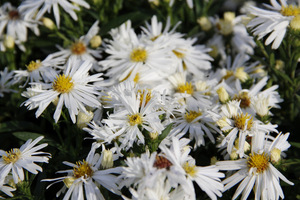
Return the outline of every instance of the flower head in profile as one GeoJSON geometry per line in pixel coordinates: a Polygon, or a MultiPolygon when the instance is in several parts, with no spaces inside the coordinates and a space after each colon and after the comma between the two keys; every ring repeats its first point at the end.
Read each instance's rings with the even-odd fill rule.
{"type": "Polygon", "coordinates": [[[104,199],[99,187],[102,186],[108,190],[116,194],[120,194],[117,185],[117,176],[114,174],[120,174],[121,170],[120,167],[105,169],[101,170],[100,167],[103,161],[103,157],[96,153],[96,149],[100,146],[96,144],[91,147],[91,149],[85,160],[76,162],[75,164],[68,162],[62,162],[66,165],[74,169],[70,169],[57,172],[60,173],[67,173],[67,176],[51,179],[45,179],[42,181],[56,181],[48,186],[48,188],[53,184],[59,182],[63,182],[64,184],[63,188],[57,192],[56,197],[60,196],[62,193],[66,193],[63,199],[75,199],[82,200],[87,199],[91,200],[104,199]]]}
{"type": "Polygon", "coordinates": [[[49,157],[49,153],[40,152],[39,150],[49,145],[46,143],[34,146],[44,138],[42,135],[34,140],[30,139],[24,144],[19,148],[14,148],[9,151],[0,150],[0,182],[5,179],[5,177],[11,173],[13,178],[14,183],[16,184],[20,181],[23,181],[25,177],[24,174],[24,168],[31,173],[36,174],[38,173],[38,171],[42,172],[42,168],[35,163],[48,163],[49,157]]]}
{"type": "Polygon", "coordinates": [[[70,58],[67,63],[63,74],[56,74],[50,83],[43,84],[43,88],[37,91],[33,90],[32,92],[38,93],[23,103],[30,109],[39,108],[36,112],[36,117],[39,117],[50,103],[58,99],[58,101],[54,115],[55,122],[57,122],[61,114],[63,105],[68,109],[71,118],[73,123],[77,122],[76,121],[76,115],[81,111],[87,113],[85,106],[88,106],[94,108],[99,107],[100,103],[96,95],[100,94],[96,86],[93,85],[89,82],[98,82],[103,79],[99,77],[103,74],[97,74],[90,76],[88,73],[93,64],[88,61],[77,60],[74,58],[70,58]]]}
{"type": "Polygon", "coordinates": [[[277,2],[277,0],[270,0],[271,5],[266,5],[266,9],[264,9],[252,6],[249,6],[248,10],[249,14],[255,16],[247,25],[252,31],[255,36],[258,36],[258,39],[263,39],[261,38],[267,37],[265,41],[265,45],[268,45],[272,43],[272,49],[277,49],[280,45],[286,34],[288,28],[299,30],[300,14],[300,4],[288,4],[288,0],[280,0],[280,3],[277,2]]]}

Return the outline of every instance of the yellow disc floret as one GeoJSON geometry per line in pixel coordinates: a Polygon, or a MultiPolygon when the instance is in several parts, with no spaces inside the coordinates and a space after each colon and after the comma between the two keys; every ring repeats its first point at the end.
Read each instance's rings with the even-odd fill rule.
{"type": "Polygon", "coordinates": [[[131,61],[136,62],[145,62],[147,59],[147,52],[146,50],[141,48],[136,48],[138,49],[135,49],[131,52],[130,57],[131,61]]]}
{"type": "Polygon", "coordinates": [[[20,157],[21,155],[21,151],[19,149],[15,148],[11,150],[5,153],[7,154],[2,156],[3,161],[7,164],[11,163],[15,163],[20,157]]]}
{"type": "Polygon", "coordinates": [[[90,166],[89,163],[88,163],[84,160],[81,162],[77,162],[76,164],[77,166],[73,168],[73,174],[76,179],[82,177],[86,178],[84,179],[91,177],[93,175],[93,171],[90,166]]]}
{"type": "Polygon", "coordinates": [[[138,113],[139,114],[128,115],[129,123],[131,126],[139,125],[142,124],[142,118],[140,114],[138,113]]]}
{"type": "Polygon", "coordinates": [[[237,114],[234,118],[235,127],[236,127],[241,130],[250,130],[252,128],[253,122],[253,118],[250,114],[246,113],[245,116],[242,112],[241,114],[237,114]]]}
{"type": "Polygon", "coordinates": [[[82,55],[82,54],[86,53],[86,45],[82,42],[76,42],[72,44],[70,49],[71,49],[72,54],[78,55],[82,55]]]}
{"type": "Polygon", "coordinates": [[[247,163],[249,168],[256,168],[256,173],[261,173],[265,171],[268,168],[269,164],[269,156],[266,154],[265,153],[259,154],[253,153],[255,154],[250,154],[250,156],[247,163]]]}
{"type": "Polygon", "coordinates": [[[41,64],[40,60],[35,61],[37,62],[33,61],[32,61],[28,64],[30,65],[25,66],[27,67],[27,71],[31,72],[37,69],[41,66],[41,64]]]}
{"type": "Polygon", "coordinates": [[[285,7],[283,5],[281,9],[281,14],[284,16],[295,16],[300,15],[300,7],[293,5],[289,5],[285,7]]]}
{"type": "Polygon", "coordinates": [[[240,100],[240,107],[242,108],[246,108],[250,107],[251,103],[251,100],[248,94],[249,93],[245,91],[241,91],[243,92],[240,92],[238,96],[236,94],[235,97],[234,96],[233,100],[240,100]]]}
{"type": "Polygon", "coordinates": [[[187,174],[193,177],[196,175],[197,171],[196,166],[194,165],[190,165],[190,163],[189,162],[185,162],[183,166],[183,168],[187,174]]]}
{"type": "Polygon", "coordinates": [[[73,88],[74,84],[71,77],[69,76],[65,76],[65,74],[57,76],[55,81],[54,81],[52,86],[54,90],[60,93],[66,93],[70,92],[73,88]]]}
{"type": "Polygon", "coordinates": [[[189,123],[193,121],[193,120],[202,115],[203,114],[199,111],[200,112],[194,111],[188,111],[190,112],[186,112],[186,114],[184,116],[185,120],[189,123]]]}
{"type": "Polygon", "coordinates": [[[187,83],[178,86],[177,89],[178,92],[181,93],[193,94],[194,91],[192,83],[185,82],[187,83]]]}

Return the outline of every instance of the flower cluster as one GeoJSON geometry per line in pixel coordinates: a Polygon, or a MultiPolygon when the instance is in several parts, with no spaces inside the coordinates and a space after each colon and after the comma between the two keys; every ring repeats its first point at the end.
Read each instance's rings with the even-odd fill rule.
{"type": "MultiPolygon", "coordinates": [[[[63,199],[105,199],[109,196],[126,199],[199,199],[201,195],[213,199],[221,198],[224,192],[239,184],[231,199],[247,199],[252,191],[255,199],[274,199],[285,198],[279,181],[294,185],[280,171],[280,163],[290,145],[287,140],[290,133],[282,133],[279,125],[271,119],[281,108],[281,104],[284,100],[272,78],[266,60],[273,64],[274,53],[269,55],[263,47],[264,59],[255,54],[257,49],[264,45],[259,41],[266,36],[265,45],[273,44],[269,50],[279,48],[287,34],[296,34],[299,27],[300,6],[293,2],[271,0],[271,5],[261,8],[245,3],[239,12],[226,11],[219,15],[201,15],[195,23],[199,32],[191,36],[176,30],[181,24],[172,22],[172,16],[166,17],[165,22],[160,15],[153,15],[141,25],[135,25],[133,20],[127,19],[108,30],[102,42],[99,16],[93,12],[91,5],[105,5],[100,1],[68,0],[23,0],[17,8],[8,2],[0,6],[0,50],[3,55],[23,55],[20,59],[24,66],[5,67],[0,73],[0,98],[7,97],[10,92],[22,99],[21,108],[27,108],[26,112],[31,113],[35,109],[35,118],[42,121],[39,131],[48,129],[52,124],[54,134],[46,136],[51,154],[38,151],[46,147],[47,143],[36,145],[45,137],[41,136],[34,140],[30,139],[18,149],[14,148],[9,151],[0,150],[0,191],[11,197],[21,188],[17,185],[28,179],[28,172],[35,174],[43,171],[41,166],[35,163],[47,163],[52,154],[57,169],[62,158],[72,160],[62,162],[72,169],[57,171],[65,176],[53,178],[53,168],[44,175],[42,183],[55,181],[47,186],[52,188],[59,184],[64,184],[56,193],[56,197],[64,195],[63,199]],[[41,54],[29,55],[32,48],[29,37],[36,38],[48,31],[50,37],[60,38],[56,44],[41,44],[41,54]],[[84,17],[87,12],[93,20],[84,17]],[[47,49],[42,45],[49,45],[47,49]]],[[[175,1],[148,1],[153,9],[167,3],[167,11],[181,2],[175,1]]],[[[196,9],[200,5],[210,5],[210,1],[197,2],[188,0],[181,3],[188,9],[196,9]]]]}

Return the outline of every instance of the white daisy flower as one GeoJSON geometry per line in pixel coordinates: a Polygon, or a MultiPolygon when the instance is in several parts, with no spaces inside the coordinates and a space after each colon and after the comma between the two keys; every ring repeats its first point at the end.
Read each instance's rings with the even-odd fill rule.
{"type": "Polygon", "coordinates": [[[4,95],[4,93],[14,92],[18,92],[16,90],[10,89],[10,85],[11,87],[15,82],[15,80],[13,80],[14,74],[13,76],[14,72],[13,71],[9,72],[7,67],[4,67],[6,68],[2,71],[0,71],[0,97],[3,97],[4,95]]]}
{"type": "Polygon", "coordinates": [[[97,74],[89,76],[88,72],[93,65],[89,61],[85,61],[77,60],[74,58],[70,58],[67,63],[64,71],[62,75],[58,75],[48,83],[43,84],[43,89],[35,92],[40,93],[30,98],[24,102],[24,106],[28,106],[28,109],[32,109],[38,106],[38,110],[36,112],[36,117],[39,117],[50,103],[58,97],[58,101],[54,115],[55,122],[57,122],[61,114],[62,106],[65,105],[68,110],[73,123],[77,122],[75,117],[78,113],[80,111],[87,113],[85,106],[88,106],[94,108],[100,106],[100,103],[96,95],[100,94],[95,86],[89,83],[92,82],[98,82],[103,79],[99,77],[103,74],[97,74]]]}
{"type": "Polygon", "coordinates": [[[194,83],[194,81],[188,82],[186,81],[191,78],[188,77],[186,72],[180,72],[172,75],[168,77],[168,79],[172,85],[171,95],[173,95],[178,102],[185,104],[193,105],[197,106],[202,109],[204,109],[209,108],[212,104],[211,98],[210,96],[206,94],[206,86],[204,90],[200,87],[199,82],[194,83]]]}
{"type": "Polygon", "coordinates": [[[98,48],[94,49],[89,47],[90,42],[94,36],[96,36],[100,29],[98,25],[100,21],[96,21],[91,27],[87,33],[86,35],[81,36],[78,40],[73,43],[66,49],[63,48],[59,46],[58,47],[60,51],[59,51],[54,54],[60,54],[62,58],[71,58],[73,57],[77,59],[83,60],[87,60],[93,63],[93,69],[99,71],[99,67],[97,59],[102,57],[100,48],[98,48]]]}
{"type": "Polygon", "coordinates": [[[240,159],[235,161],[220,161],[216,163],[216,164],[220,170],[238,170],[238,171],[221,182],[225,184],[224,190],[226,191],[238,183],[241,182],[237,188],[235,193],[232,199],[236,199],[241,193],[241,199],[247,199],[253,188],[255,199],[279,199],[279,197],[283,199],[284,195],[281,187],[280,186],[280,179],[288,184],[295,185],[291,182],[272,165],[271,160],[271,152],[264,148],[265,141],[264,139],[265,135],[263,134],[261,135],[257,135],[252,138],[251,147],[251,152],[249,156],[245,155],[245,158],[240,159]]]}
{"type": "Polygon", "coordinates": [[[224,174],[219,172],[218,168],[214,165],[204,167],[200,167],[195,165],[195,161],[190,155],[189,157],[190,148],[186,147],[181,147],[180,142],[176,137],[172,137],[172,143],[169,149],[166,145],[161,145],[160,148],[162,152],[159,156],[166,158],[169,163],[169,167],[168,178],[172,186],[179,184],[183,189],[186,194],[189,195],[189,199],[196,199],[195,195],[195,191],[193,183],[195,181],[200,188],[212,199],[216,200],[217,196],[222,197],[223,185],[220,181],[220,178],[224,177],[224,174]]]}
{"type": "Polygon", "coordinates": [[[115,80],[121,81],[128,80],[134,80],[137,75],[138,71],[144,68],[149,69],[156,70],[162,77],[166,77],[170,72],[174,70],[170,64],[172,62],[169,53],[168,49],[164,48],[159,41],[155,41],[151,43],[147,43],[137,36],[131,28],[127,26],[127,29],[125,25],[121,25],[120,29],[122,34],[123,35],[117,34],[118,37],[113,37],[113,40],[109,40],[107,47],[106,52],[109,56],[104,60],[98,63],[103,66],[103,70],[107,70],[106,75],[110,77],[115,80]],[[121,37],[120,41],[115,39],[121,37]]]}
{"type": "Polygon", "coordinates": [[[42,168],[35,162],[44,163],[48,163],[49,157],[44,155],[49,153],[40,152],[39,150],[49,145],[45,143],[35,146],[40,141],[45,137],[41,136],[32,141],[31,139],[27,140],[25,144],[24,144],[19,148],[14,148],[7,152],[0,150],[0,180],[4,180],[5,177],[10,173],[12,174],[14,183],[17,184],[20,180],[23,181],[25,177],[23,169],[25,169],[31,173],[36,174],[38,173],[38,171],[42,172],[42,168]]]}
{"type": "Polygon", "coordinates": [[[43,79],[46,83],[47,82],[54,79],[57,74],[57,73],[54,68],[58,68],[61,65],[65,64],[66,60],[66,59],[58,55],[60,57],[56,57],[56,54],[49,54],[44,60],[40,61],[41,60],[32,61],[27,65],[26,66],[27,70],[15,70],[15,77],[18,81],[18,82],[24,77],[26,78],[26,82],[25,82],[24,86],[29,82],[41,82],[43,79]]]}
{"type": "Polygon", "coordinates": [[[57,26],[59,27],[60,23],[60,19],[59,6],[63,8],[65,12],[69,14],[74,20],[77,20],[77,16],[75,11],[79,11],[81,9],[76,5],[79,5],[89,9],[90,7],[88,3],[84,0],[58,0],[60,1],[54,0],[24,0],[19,7],[19,10],[25,13],[26,17],[33,17],[37,20],[41,19],[46,12],[50,13],[52,7],[57,26]]]}
{"type": "Polygon", "coordinates": [[[27,37],[28,33],[27,28],[31,29],[36,35],[39,35],[39,30],[37,25],[37,21],[35,21],[30,18],[25,18],[25,14],[23,12],[11,5],[12,4],[8,2],[3,4],[0,8],[0,36],[2,35],[6,27],[6,35],[12,36],[15,40],[20,40],[18,41],[23,42],[27,41],[27,37]]]}
{"type": "Polygon", "coordinates": [[[173,128],[171,132],[171,135],[184,135],[188,134],[191,140],[195,139],[195,148],[198,146],[205,145],[204,135],[207,135],[211,142],[215,144],[215,139],[212,133],[221,132],[214,124],[215,121],[213,120],[206,110],[203,110],[199,108],[191,108],[187,105],[173,111],[174,114],[176,118],[173,123],[174,123],[173,128]]]}
{"type": "Polygon", "coordinates": [[[129,149],[133,144],[136,141],[143,144],[145,143],[143,134],[140,129],[145,129],[150,132],[161,132],[164,128],[160,121],[159,116],[165,112],[161,111],[154,110],[157,102],[155,98],[151,98],[150,94],[147,90],[135,93],[133,82],[127,81],[119,84],[115,91],[115,95],[117,96],[120,103],[119,107],[116,107],[113,113],[108,116],[108,119],[104,119],[103,122],[113,129],[115,133],[118,133],[119,138],[118,138],[121,143],[121,148],[129,149]]]}
{"type": "Polygon", "coordinates": [[[272,49],[277,49],[280,45],[285,36],[288,28],[291,27],[293,30],[294,24],[299,24],[300,4],[288,4],[287,0],[280,0],[280,4],[275,0],[270,0],[271,5],[265,5],[267,9],[263,9],[253,6],[249,6],[248,10],[249,14],[255,16],[247,25],[252,31],[255,36],[258,36],[258,39],[262,39],[263,37],[267,36],[265,43],[266,46],[272,43],[272,49]]]}
{"type": "Polygon", "coordinates": [[[60,182],[64,182],[65,185],[63,187],[56,195],[57,197],[66,192],[64,199],[72,199],[85,200],[83,199],[95,200],[99,199],[104,200],[104,198],[99,188],[101,186],[114,193],[120,195],[117,184],[117,176],[114,174],[120,174],[121,170],[121,167],[112,168],[101,170],[100,168],[102,160],[99,154],[95,152],[99,145],[93,145],[90,151],[85,160],[80,161],[75,164],[68,162],[62,162],[66,165],[73,168],[68,170],[58,171],[58,173],[67,173],[67,176],[51,179],[45,179],[42,181],[56,181],[48,186],[48,188],[53,184],[60,182]]]}
{"type": "Polygon", "coordinates": [[[240,107],[236,107],[240,105],[240,101],[233,100],[221,106],[221,114],[217,123],[220,127],[222,131],[226,133],[226,135],[221,142],[221,146],[227,145],[227,151],[230,155],[234,146],[234,143],[238,136],[238,150],[237,152],[241,158],[244,154],[244,147],[246,140],[247,136],[253,136],[267,133],[272,132],[278,132],[276,129],[277,125],[272,125],[271,123],[265,124],[258,120],[252,115],[248,113],[243,112],[240,107]]]}

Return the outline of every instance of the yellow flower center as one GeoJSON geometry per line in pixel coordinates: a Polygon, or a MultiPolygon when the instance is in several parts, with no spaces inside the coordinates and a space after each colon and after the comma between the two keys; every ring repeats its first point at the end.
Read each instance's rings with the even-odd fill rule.
{"type": "Polygon", "coordinates": [[[241,82],[245,82],[249,77],[249,75],[244,71],[244,67],[238,67],[235,72],[235,77],[241,81],[241,82]]]}
{"type": "Polygon", "coordinates": [[[35,61],[37,62],[33,61],[32,61],[29,63],[30,64],[26,66],[28,71],[31,72],[37,69],[41,66],[41,64],[40,60],[35,61]]]}
{"type": "Polygon", "coordinates": [[[180,85],[177,87],[177,91],[180,93],[182,93],[193,94],[194,90],[192,84],[193,83],[188,83],[187,81],[184,85],[180,85]]]}
{"type": "Polygon", "coordinates": [[[280,11],[283,16],[295,16],[300,15],[300,7],[293,5],[289,5],[285,7],[284,6],[280,9],[282,10],[280,11]]]}
{"type": "Polygon", "coordinates": [[[131,61],[136,62],[145,62],[147,58],[147,51],[144,49],[139,48],[135,49],[131,52],[130,57],[131,61]]]}
{"type": "Polygon", "coordinates": [[[237,96],[236,94],[235,97],[234,96],[233,100],[240,100],[240,107],[243,108],[248,108],[251,104],[251,100],[249,96],[248,97],[248,92],[242,91],[244,92],[239,92],[241,93],[237,96]]]}
{"type": "Polygon", "coordinates": [[[12,163],[14,163],[20,158],[21,152],[19,149],[15,148],[11,150],[5,153],[7,154],[2,156],[3,161],[7,164],[12,163]]]}
{"type": "Polygon", "coordinates": [[[62,75],[57,76],[55,81],[54,81],[52,86],[54,90],[59,92],[60,93],[66,93],[70,92],[73,88],[74,84],[72,81],[72,78],[69,76],[66,77],[64,74],[62,75]]]}
{"type": "Polygon", "coordinates": [[[138,113],[139,114],[128,115],[129,123],[131,126],[139,125],[142,124],[142,118],[140,114],[138,113]]]}
{"type": "Polygon", "coordinates": [[[196,166],[194,165],[191,166],[187,161],[185,164],[184,162],[183,168],[187,174],[193,177],[196,175],[197,171],[196,166]]]}
{"type": "Polygon", "coordinates": [[[246,113],[245,115],[242,113],[234,117],[234,120],[235,124],[234,124],[238,129],[243,130],[246,128],[248,130],[250,130],[252,128],[253,122],[253,118],[250,114],[246,113]]]}
{"type": "Polygon", "coordinates": [[[67,188],[70,188],[73,183],[76,179],[73,177],[68,177],[63,180],[63,181],[67,188]]]}
{"type": "Polygon", "coordinates": [[[293,19],[292,19],[290,23],[290,27],[295,30],[299,30],[300,28],[300,15],[295,16],[293,19]]]}
{"type": "Polygon", "coordinates": [[[93,175],[93,171],[88,163],[84,160],[82,161],[84,162],[77,162],[76,164],[77,166],[73,168],[73,174],[76,179],[82,177],[86,178],[84,179],[91,177],[93,175]]]}
{"type": "Polygon", "coordinates": [[[184,117],[185,119],[189,124],[191,122],[198,117],[202,115],[203,114],[199,111],[200,112],[194,111],[189,111],[188,113],[187,111],[184,117]]]}
{"type": "Polygon", "coordinates": [[[261,173],[268,168],[269,162],[269,156],[266,154],[265,153],[259,154],[253,153],[255,154],[250,154],[250,158],[249,156],[248,161],[247,163],[249,168],[254,168],[258,169],[256,171],[257,173],[261,173]]]}
{"type": "Polygon", "coordinates": [[[156,159],[154,163],[154,167],[159,168],[157,169],[162,169],[164,168],[168,170],[169,170],[172,165],[172,163],[167,159],[165,157],[156,155],[156,159]]]}
{"type": "Polygon", "coordinates": [[[15,20],[19,19],[20,16],[18,11],[17,10],[13,10],[8,13],[9,17],[11,20],[15,20]]]}
{"type": "Polygon", "coordinates": [[[173,53],[180,59],[184,58],[185,54],[175,50],[172,50],[173,53]]]}
{"type": "Polygon", "coordinates": [[[84,43],[80,42],[76,42],[72,44],[70,49],[71,49],[72,54],[79,55],[81,55],[85,53],[86,51],[86,47],[84,43]]]}

